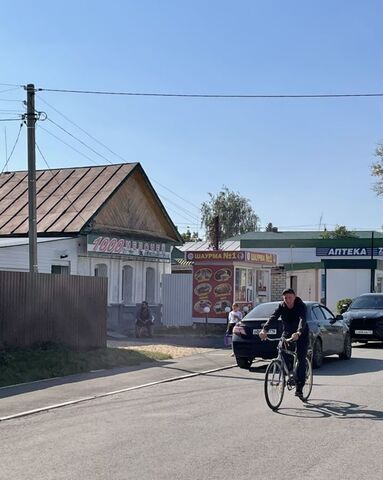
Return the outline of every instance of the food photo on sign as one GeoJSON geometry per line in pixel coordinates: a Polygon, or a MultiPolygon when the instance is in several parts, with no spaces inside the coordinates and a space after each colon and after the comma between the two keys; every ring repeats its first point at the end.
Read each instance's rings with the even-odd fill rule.
{"type": "Polygon", "coordinates": [[[225,317],[227,307],[231,308],[233,291],[233,267],[212,266],[195,266],[193,273],[193,317],[205,316],[204,308],[209,307],[210,311],[208,316],[215,317],[225,317]]]}

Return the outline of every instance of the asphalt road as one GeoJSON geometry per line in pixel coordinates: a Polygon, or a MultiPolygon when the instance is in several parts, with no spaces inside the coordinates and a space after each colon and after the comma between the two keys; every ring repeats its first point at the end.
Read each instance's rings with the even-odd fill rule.
{"type": "MultiPolygon", "coordinates": [[[[250,372],[232,368],[108,396],[45,412],[0,422],[0,479],[114,479],[165,480],[214,479],[319,479],[344,480],[381,479],[383,416],[383,347],[379,346],[355,347],[351,361],[341,361],[336,357],[327,359],[323,367],[315,372],[313,393],[309,403],[304,404],[287,392],[278,414],[270,411],[265,404],[263,392],[264,363],[257,363],[250,372]]],[[[229,356],[227,351],[219,350],[212,353],[217,359],[229,356]]]]}

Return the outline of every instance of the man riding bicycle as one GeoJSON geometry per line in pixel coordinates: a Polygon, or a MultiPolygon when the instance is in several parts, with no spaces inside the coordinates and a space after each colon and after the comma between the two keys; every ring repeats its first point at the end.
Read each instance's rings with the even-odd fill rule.
{"type": "Polygon", "coordinates": [[[302,391],[305,383],[306,365],[305,360],[307,353],[309,342],[309,329],[306,320],[306,306],[299,296],[298,298],[293,289],[289,288],[282,292],[283,301],[278,306],[264,326],[259,335],[262,340],[266,340],[269,328],[276,327],[277,320],[281,317],[283,325],[283,336],[297,342],[297,356],[298,360],[297,377],[297,382],[295,395],[302,399],[302,391]]]}

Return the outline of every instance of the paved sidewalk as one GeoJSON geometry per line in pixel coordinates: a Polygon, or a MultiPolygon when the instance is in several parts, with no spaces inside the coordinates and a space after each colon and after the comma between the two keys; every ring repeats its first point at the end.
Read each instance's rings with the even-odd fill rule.
{"type": "Polygon", "coordinates": [[[99,371],[45,380],[17,386],[0,388],[0,420],[19,413],[77,400],[84,398],[107,394],[107,393],[174,378],[185,375],[217,369],[235,366],[235,360],[230,355],[230,350],[217,348],[203,353],[175,359],[142,364],[138,366],[99,371]]]}

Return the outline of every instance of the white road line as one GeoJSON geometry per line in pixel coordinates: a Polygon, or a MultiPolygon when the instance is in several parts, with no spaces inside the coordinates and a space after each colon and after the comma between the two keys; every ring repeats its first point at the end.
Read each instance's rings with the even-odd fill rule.
{"type": "Polygon", "coordinates": [[[127,392],[144,388],[164,383],[169,383],[171,382],[194,377],[228,369],[238,366],[235,364],[229,366],[217,368],[205,371],[197,372],[176,377],[174,377],[158,381],[148,383],[132,387],[125,388],[105,393],[85,397],[70,401],[30,410],[7,416],[0,417],[0,422],[32,415],[38,413],[60,408],[71,405],[79,404],[83,402],[127,392]]]}

